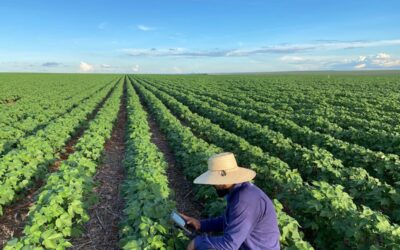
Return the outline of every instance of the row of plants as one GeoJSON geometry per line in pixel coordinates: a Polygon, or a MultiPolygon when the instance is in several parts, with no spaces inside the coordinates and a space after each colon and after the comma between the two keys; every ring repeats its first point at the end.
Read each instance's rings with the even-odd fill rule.
{"type": "Polygon", "coordinates": [[[0,193],[0,215],[2,215],[3,207],[23,195],[26,190],[34,184],[36,180],[43,179],[48,170],[48,166],[52,164],[59,158],[60,152],[71,137],[77,132],[79,128],[83,128],[87,123],[87,118],[95,109],[99,105],[110,95],[115,87],[115,84],[111,84],[95,94],[90,98],[86,100],[80,105],[71,110],[71,112],[50,123],[44,128],[36,132],[36,134],[23,139],[19,148],[12,150],[0,159],[0,193]]]}
{"type": "MultiPolygon", "coordinates": [[[[244,139],[222,129],[207,119],[193,113],[186,107],[171,97],[166,96],[162,99],[175,115],[184,121],[196,134],[210,142],[233,152],[237,155],[240,164],[249,164],[258,173],[256,183],[269,194],[271,194],[282,202],[287,211],[297,219],[313,239],[313,243],[319,248],[344,248],[373,246],[378,247],[395,247],[400,245],[400,227],[390,224],[387,217],[364,206],[357,208],[350,196],[343,191],[343,187],[339,185],[332,185],[323,181],[304,182],[297,170],[293,170],[278,158],[270,156],[259,148],[251,145],[244,139]]],[[[149,92],[140,85],[142,93],[149,92]]]]}
{"type": "Polygon", "coordinates": [[[334,111],[325,110],[323,111],[315,110],[306,114],[294,114],[290,116],[290,119],[300,125],[309,127],[312,129],[321,133],[325,133],[331,135],[336,138],[339,139],[360,145],[375,151],[381,151],[385,153],[389,153],[400,154],[400,135],[399,137],[400,127],[395,125],[391,125],[374,120],[366,120],[345,115],[332,119],[333,122],[329,121],[326,114],[336,112],[334,111]]]}
{"type": "MultiPolygon", "coordinates": [[[[300,108],[293,110],[289,110],[277,109],[278,114],[294,121],[302,126],[307,126],[314,130],[332,135],[336,138],[361,145],[371,149],[388,153],[398,153],[400,127],[397,122],[400,118],[399,113],[391,112],[380,112],[379,107],[383,105],[377,103],[365,109],[354,108],[357,104],[362,102],[358,96],[350,107],[344,106],[335,106],[329,102],[333,100],[336,104],[343,101],[336,97],[324,99],[321,95],[317,93],[320,98],[313,101],[319,106],[315,106],[308,107],[301,102],[296,104],[300,108]]],[[[253,100],[263,103],[267,100],[271,101],[266,97],[260,96],[260,89],[249,89],[247,92],[241,91],[240,96],[246,95],[251,96],[253,100]]],[[[379,99],[378,94],[373,92],[372,100],[379,99]]],[[[348,100],[354,93],[350,92],[345,96],[348,100]]],[[[386,95],[383,99],[385,103],[391,99],[386,95]]],[[[274,99],[275,102],[279,102],[279,99],[274,99]]],[[[309,91],[306,96],[309,98],[309,91]]],[[[291,100],[294,104],[296,100],[291,100]]]]}
{"type": "MultiPolygon", "coordinates": [[[[139,85],[134,83],[136,89],[146,105],[158,123],[162,131],[167,137],[169,145],[172,149],[178,164],[183,170],[188,179],[192,181],[207,169],[207,161],[209,157],[216,153],[220,153],[224,150],[212,144],[209,144],[200,138],[196,137],[188,127],[183,126],[177,118],[172,115],[170,111],[166,108],[164,104],[151,93],[139,85]]],[[[285,212],[283,206],[278,200],[274,199],[275,208],[278,216],[278,221],[281,232],[281,244],[284,249],[312,249],[311,245],[303,239],[303,233],[301,232],[299,223],[285,212]]],[[[208,186],[202,185],[194,186],[194,191],[197,198],[207,204],[206,209],[209,215],[220,213],[224,205],[222,201],[218,200],[214,190],[208,186]]]]}
{"type": "MultiPolygon", "coordinates": [[[[276,109],[274,114],[292,120],[302,126],[306,126],[316,131],[329,134],[336,138],[363,146],[376,151],[382,151],[386,153],[392,153],[399,154],[400,150],[400,127],[395,120],[400,119],[400,114],[388,114],[377,112],[377,109],[369,109],[368,112],[351,112],[347,107],[337,107],[329,105],[323,105],[321,100],[319,100],[320,106],[312,109],[303,107],[301,109],[291,110],[276,109]]],[[[268,110],[262,109],[267,106],[265,103],[266,97],[262,97],[254,98],[259,93],[257,88],[250,91],[240,93],[233,91],[229,97],[235,100],[251,97],[251,108],[260,112],[270,112],[272,107],[268,105],[268,110]]]]}
{"type": "Polygon", "coordinates": [[[221,94],[231,93],[235,97],[250,97],[253,101],[256,100],[282,112],[302,113],[303,111],[307,115],[310,111],[319,110],[323,112],[327,111],[326,117],[330,117],[343,114],[349,117],[357,117],[368,121],[375,120],[381,122],[387,122],[391,125],[396,125],[399,118],[399,112],[393,111],[381,111],[382,106],[391,109],[397,109],[398,94],[398,79],[394,76],[387,76],[379,78],[380,82],[375,81],[371,75],[360,80],[360,76],[338,76],[328,79],[314,75],[305,76],[297,75],[291,76],[287,75],[275,76],[259,75],[261,76],[252,76],[248,75],[242,76],[217,76],[213,75],[179,76],[151,76],[147,75],[145,79],[166,81],[178,85],[194,86],[209,89],[215,89],[221,94]],[[368,103],[367,107],[364,106],[368,103]]]}
{"type": "Polygon", "coordinates": [[[239,92],[248,93],[256,99],[262,102],[267,102],[277,107],[280,105],[288,107],[297,112],[305,109],[310,110],[327,107],[330,107],[336,110],[344,110],[348,112],[348,115],[361,118],[366,117],[369,119],[379,118],[376,120],[381,120],[377,115],[384,116],[388,122],[393,121],[392,116],[397,116],[400,110],[397,106],[398,98],[398,88],[397,84],[398,78],[392,76],[389,82],[382,78],[373,80],[371,76],[359,81],[354,77],[337,78],[333,84],[333,80],[324,82],[317,78],[310,78],[300,79],[301,77],[295,76],[296,79],[290,79],[293,81],[281,81],[271,85],[271,82],[262,80],[258,81],[253,79],[249,80],[239,80],[231,81],[229,85],[234,88],[239,92]],[[278,86],[280,91],[275,91],[278,86]],[[349,84],[351,80],[352,84],[349,84]]]}
{"type": "MultiPolygon", "coordinates": [[[[213,92],[219,94],[224,93],[223,96],[228,98],[232,101],[239,101],[247,103],[247,108],[263,113],[271,114],[279,116],[283,118],[292,120],[301,126],[306,126],[316,131],[329,134],[336,138],[363,146],[370,149],[387,153],[399,153],[400,137],[399,138],[400,128],[396,121],[400,118],[399,114],[389,117],[384,114],[376,113],[374,109],[371,109],[366,112],[355,112],[364,119],[355,117],[354,112],[349,112],[346,108],[332,106],[328,104],[324,105],[324,100],[318,100],[319,106],[312,109],[305,107],[297,109],[279,107],[280,99],[270,98],[270,96],[260,96],[260,90],[257,88],[236,89],[231,86],[222,92],[219,85],[214,86],[210,83],[201,87],[196,87],[194,90],[205,92],[213,92]],[[383,122],[387,117],[394,121],[388,124],[383,122]],[[376,114],[373,120],[371,114],[376,114]]],[[[189,82],[182,83],[178,82],[179,87],[185,86],[189,89],[193,89],[193,83],[189,82]]],[[[300,106],[304,103],[298,104],[294,98],[290,100],[300,106]]],[[[172,84],[170,81],[168,85],[175,85],[176,81],[172,84]]],[[[281,98],[281,92],[277,92],[279,96],[281,98]]]]}
{"type": "Polygon", "coordinates": [[[89,220],[87,209],[94,201],[93,189],[94,185],[93,178],[99,160],[102,154],[106,140],[111,136],[112,130],[118,114],[123,87],[122,81],[119,81],[111,95],[106,101],[93,120],[89,122],[89,126],[84,133],[75,146],[75,152],[69,156],[67,160],[63,161],[57,171],[52,173],[48,176],[46,184],[40,191],[34,205],[30,208],[28,220],[24,228],[22,237],[13,239],[8,242],[4,249],[6,250],[35,249],[64,249],[73,245],[70,242],[70,237],[77,236],[81,233],[80,227],[84,223],[89,220]]]}
{"type": "Polygon", "coordinates": [[[91,88],[93,93],[97,86],[116,81],[116,75],[103,75],[61,74],[2,74],[0,77],[0,96],[6,99],[10,99],[15,101],[8,104],[0,105],[0,127],[7,125],[18,128],[22,124],[24,120],[29,119],[37,120],[42,118],[43,114],[51,109],[55,106],[60,105],[64,102],[83,92],[88,92],[91,88]]]}
{"type": "MultiPolygon", "coordinates": [[[[314,131],[307,127],[301,127],[291,120],[282,118],[278,116],[257,112],[250,109],[248,105],[251,102],[237,102],[223,95],[213,93],[211,98],[207,98],[207,102],[213,103],[217,100],[227,105],[226,111],[235,114],[240,115],[243,119],[260,124],[280,133],[289,138],[294,142],[312,149],[315,145],[326,149],[333,154],[334,157],[341,160],[345,166],[354,166],[361,167],[367,170],[369,174],[396,187],[400,184],[396,182],[400,181],[398,169],[400,165],[400,159],[398,155],[372,151],[356,144],[352,144],[335,138],[329,135],[314,131]]],[[[257,105],[262,107],[262,104],[257,105]]]]}
{"type": "Polygon", "coordinates": [[[125,157],[124,164],[126,173],[125,175],[126,179],[123,183],[122,188],[122,196],[125,200],[124,211],[124,216],[120,228],[120,243],[122,249],[184,249],[184,243],[188,241],[181,231],[174,229],[169,219],[169,215],[175,208],[171,191],[168,186],[168,179],[166,175],[166,170],[168,166],[163,155],[151,140],[151,134],[146,114],[141,105],[138,97],[128,79],[127,90],[128,132],[127,132],[125,157]]]}
{"type": "MultiPolygon", "coordinates": [[[[0,156],[6,153],[12,149],[18,147],[18,141],[22,138],[29,135],[42,128],[52,121],[65,114],[70,112],[74,108],[87,99],[89,99],[95,93],[100,91],[116,80],[112,80],[114,81],[101,85],[96,82],[88,83],[89,87],[76,93],[70,92],[73,95],[67,99],[57,99],[49,101],[46,109],[35,115],[30,114],[30,115],[23,119],[13,121],[11,125],[0,124],[0,156]]],[[[21,110],[20,112],[29,114],[30,110],[21,110]]]]}
{"type": "MultiPolygon", "coordinates": [[[[387,214],[396,222],[400,221],[400,191],[385,183],[381,183],[378,179],[371,177],[364,169],[355,167],[343,166],[342,162],[336,159],[327,151],[316,146],[309,149],[303,147],[293,142],[279,133],[269,129],[267,126],[261,126],[256,123],[252,123],[242,119],[241,116],[235,115],[225,111],[227,109],[226,105],[210,100],[206,102],[200,101],[201,96],[195,96],[188,92],[181,89],[178,92],[170,88],[158,86],[162,91],[171,95],[190,109],[200,115],[209,119],[220,126],[224,129],[238,135],[276,157],[278,157],[289,164],[291,168],[295,168],[299,170],[305,180],[309,182],[315,180],[319,180],[344,186],[345,191],[349,193],[357,204],[366,205],[375,210],[382,211],[387,214]]],[[[155,93],[162,94],[156,88],[146,85],[155,93]]]]}

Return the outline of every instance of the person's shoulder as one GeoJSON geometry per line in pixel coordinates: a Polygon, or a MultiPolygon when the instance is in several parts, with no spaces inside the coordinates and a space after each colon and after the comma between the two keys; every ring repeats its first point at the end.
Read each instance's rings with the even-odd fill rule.
{"type": "Polygon", "coordinates": [[[238,200],[242,202],[254,202],[262,200],[268,201],[269,199],[267,195],[259,188],[254,184],[249,182],[242,184],[238,193],[238,200]]]}

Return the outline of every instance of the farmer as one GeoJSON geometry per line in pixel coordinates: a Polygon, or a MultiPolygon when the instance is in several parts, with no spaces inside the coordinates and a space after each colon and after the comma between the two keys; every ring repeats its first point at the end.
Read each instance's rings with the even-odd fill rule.
{"type": "Polygon", "coordinates": [[[279,239],[280,235],[278,227],[276,214],[273,203],[265,193],[249,181],[255,177],[256,173],[249,169],[238,167],[233,153],[224,152],[210,157],[208,161],[208,171],[197,177],[194,181],[195,184],[202,184],[213,185],[219,197],[226,197],[227,202],[227,206],[224,214],[218,217],[205,220],[200,220],[184,215],[182,215],[185,220],[198,231],[206,233],[213,232],[224,232],[219,236],[198,236],[190,242],[187,248],[188,250],[197,249],[218,249],[222,250],[243,249],[280,249],[279,239]]]}

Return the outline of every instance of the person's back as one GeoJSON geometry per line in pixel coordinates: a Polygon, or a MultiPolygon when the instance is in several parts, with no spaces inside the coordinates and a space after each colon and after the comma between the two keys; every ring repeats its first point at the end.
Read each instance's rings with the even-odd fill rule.
{"type": "MultiPolygon", "coordinates": [[[[227,207],[221,221],[223,224],[222,229],[223,235],[219,237],[210,237],[206,236],[196,239],[196,249],[208,249],[211,247],[217,249],[280,249],[279,240],[280,234],[277,222],[276,213],[272,202],[266,194],[256,186],[248,182],[236,184],[227,196],[227,207]]],[[[219,227],[215,222],[218,218],[201,221],[201,231],[206,232],[218,231],[219,227]]]]}
{"type": "Polygon", "coordinates": [[[234,188],[227,198],[228,204],[226,214],[226,221],[224,224],[224,228],[226,228],[230,221],[227,215],[229,216],[229,212],[228,210],[232,205],[237,203],[247,207],[249,216],[246,220],[254,218],[255,222],[251,229],[249,234],[239,249],[280,249],[279,240],[280,234],[278,226],[276,213],[272,202],[268,196],[260,189],[256,185],[246,182],[241,184],[236,184],[234,188]],[[247,204],[250,206],[244,205],[242,204],[247,204]]]}

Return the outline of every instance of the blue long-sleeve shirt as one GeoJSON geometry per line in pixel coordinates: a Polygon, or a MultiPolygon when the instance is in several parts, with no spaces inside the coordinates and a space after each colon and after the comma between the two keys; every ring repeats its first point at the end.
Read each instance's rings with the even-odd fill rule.
{"type": "Polygon", "coordinates": [[[248,182],[239,184],[236,184],[227,196],[227,207],[223,216],[205,220],[201,220],[200,232],[223,232],[222,236],[197,236],[195,239],[195,248],[199,250],[208,249],[228,250],[237,249],[259,249],[280,250],[279,240],[280,236],[275,209],[272,202],[266,194],[256,186],[248,182]]]}

